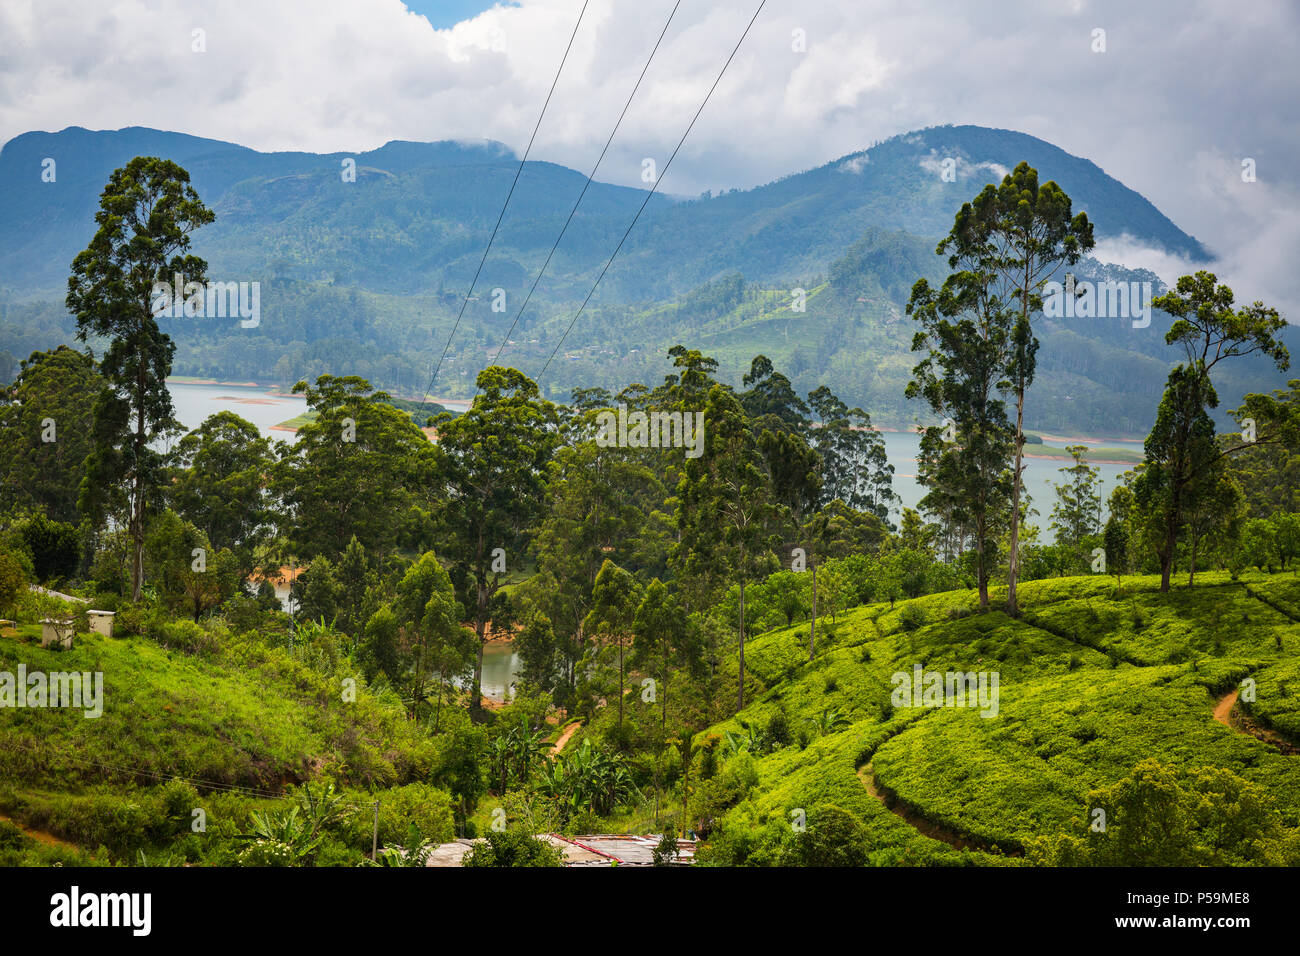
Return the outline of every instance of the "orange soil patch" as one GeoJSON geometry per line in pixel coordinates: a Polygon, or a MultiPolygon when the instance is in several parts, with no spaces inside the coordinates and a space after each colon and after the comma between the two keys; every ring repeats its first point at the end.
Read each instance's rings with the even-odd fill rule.
{"type": "MultiPolygon", "coordinates": [[[[278,571],[267,578],[273,585],[283,586],[292,583],[306,568],[292,568],[286,565],[281,567],[278,571]]],[[[259,581],[264,580],[255,573],[250,580],[259,581]]]]}
{"type": "Polygon", "coordinates": [[[1218,702],[1213,713],[1213,719],[1225,726],[1232,726],[1230,722],[1230,716],[1232,709],[1238,698],[1239,691],[1236,688],[1218,702]]]}
{"type": "Polygon", "coordinates": [[[1238,697],[1238,690],[1234,689],[1217,703],[1213,713],[1214,720],[1236,731],[1250,735],[1285,754],[1292,755],[1300,755],[1300,748],[1292,741],[1275,731],[1256,722],[1243,712],[1234,713],[1233,709],[1238,697]]]}
{"type": "Polygon", "coordinates": [[[49,833],[29,828],[4,814],[0,814],[0,821],[10,822],[27,836],[35,841],[48,846],[72,849],[77,849],[76,845],[61,839],[49,833]]]}
{"type": "Polygon", "coordinates": [[[556,741],[551,750],[552,755],[558,754],[562,751],[574,734],[581,727],[581,721],[575,720],[564,730],[556,741]]]}
{"type": "MultiPolygon", "coordinates": [[[[519,625],[510,629],[504,628],[494,629],[490,623],[486,626],[485,633],[485,644],[494,644],[509,643],[513,641],[516,633],[522,629],[519,625]]],[[[473,629],[473,622],[464,622],[464,626],[473,629]]]]}

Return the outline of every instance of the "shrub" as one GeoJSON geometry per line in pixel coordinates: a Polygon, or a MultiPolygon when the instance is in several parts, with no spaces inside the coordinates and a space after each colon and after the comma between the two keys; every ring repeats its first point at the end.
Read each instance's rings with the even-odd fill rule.
{"type": "Polygon", "coordinates": [[[561,850],[547,841],[536,837],[522,829],[515,828],[502,831],[490,831],[483,842],[475,845],[462,859],[462,867],[557,867],[563,865],[563,856],[561,850]]]}
{"type": "Polygon", "coordinates": [[[781,860],[783,865],[806,867],[860,867],[868,864],[869,841],[865,828],[855,815],[837,806],[827,804],[810,811],[807,829],[795,837],[786,847],[781,860]]]}
{"type": "Polygon", "coordinates": [[[909,603],[903,607],[899,614],[899,625],[905,631],[910,633],[919,629],[925,622],[925,614],[919,606],[909,603]]]}
{"type": "Polygon", "coordinates": [[[114,621],[114,636],[143,636],[145,632],[145,622],[149,609],[145,606],[132,603],[124,603],[119,606],[114,621]]]}
{"type": "Polygon", "coordinates": [[[217,642],[205,628],[188,620],[177,620],[173,621],[163,621],[159,630],[150,634],[161,646],[193,655],[204,655],[214,653],[217,648],[217,642]]]}
{"type": "Polygon", "coordinates": [[[789,745],[792,741],[791,731],[788,720],[784,711],[778,709],[772,715],[768,722],[766,730],[767,742],[772,749],[778,749],[789,745]]]}
{"type": "Polygon", "coordinates": [[[420,841],[437,844],[455,839],[452,799],[448,791],[423,783],[414,783],[373,793],[349,792],[347,796],[356,809],[341,826],[340,834],[344,843],[356,850],[368,853],[372,845],[375,801],[379,802],[379,841],[381,846],[405,845],[409,840],[411,827],[415,828],[420,841]]]}

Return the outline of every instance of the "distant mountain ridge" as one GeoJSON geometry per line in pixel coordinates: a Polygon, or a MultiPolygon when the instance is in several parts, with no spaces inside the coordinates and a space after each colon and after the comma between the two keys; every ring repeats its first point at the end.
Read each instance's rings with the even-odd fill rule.
{"type": "MultiPolygon", "coordinates": [[[[72,322],[61,306],[68,265],[93,234],[98,195],[112,170],[138,154],[168,156],[184,166],[218,220],[195,235],[194,251],[208,260],[211,279],[261,281],[261,324],[252,331],[233,323],[163,320],[177,344],[175,374],[287,385],[325,373],[358,374],[399,395],[420,397],[444,345],[450,341],[435,395],[468,396],[478,369],[497,358],[535,377],[563,343],[542,384],[544,393],[563,401],[575,385],[655,384],[667,373],[666,349],[685,342],[719,358],[721,377],[738,385],[754,354],[768,354],[804,394],[823,383],[885,424],[903,428],[923,412],[901,394],[915,360],[904,306],[916,278],[941,279],[945,266],[933,249],[960,205],[1023,159],[1059,183],[1095,222],[1098,238],[1121,237],[1197,261],[1209,259],[1204,248],[1140,195],[1089,162],[1024,133],[952,125],[911,132],[763,186],[688,199],[655,195],[579,322],[575,311],[645,197],[644,190],[594,182],[508,342],[516,310],[585,182],[585,174],[548,162],[527,162],[462,323],[456,324],[463,298],[518,167],[518,157],[500,142],[391,143],[364,153],[262,153],[226,142],[141,128],[23,134],[0,149],[0,176],[13,187],[0,192],[0,359],[71,340],[72,322]],[[41,182],[41,162],[56,159],[56,183],[41,182]],[[806,312],[790,308],[794,288],[807,290],[806,312]],[[355,183],[340,175],[347,159],[355,161],[355,183]],[[497,289],[505,291],[506,309],[492,310],[497,289]]],[[[1042,320],[1038,379],[1027,425],[1059,433],[1142,434],[1149,426],[1172,355],[1162,341],[1168,318],[1158,315],[1149,327],[1136,330],[1125,320],[1042,320]]],[[[1216,378],[1226,410],[1245,392],[1279,387],[1283,381],[1262,362],[1246,361],[1216,378]]],[[[1152,274],[1086,260],[1074,271],[1089,277],[1159,282],[1152,274]]]]}
{"type": "MultiPolygon", "coordinates": [[[[56,133],[34,132],[15,137],[0,152],[0,289],[21,295],[61,290],[69,261],[91,236],[97,197],[110,173],[136,155],[163,155],[183,165],[219,220],[196,236],[196,249],[218,273],[264,279],[329,280],[378,292],[408,294],[467,285],[519,162],[503,143],[391,142],[373,151],[354,153],[259,152],[233,143],[138,127],[98,132],[72,127],[56,133]],[[56,182],[41,181],[42,163],[48,157],[56,161],[56,182]],[[343,182],[341,163],[355,160],[356,183],[343,182]]],[[[656,194],[607,279],[613,299],[640,301],[673,297],[732,270],[763,281],[819,274],[870,226],[936,237],[948,231],[956,206],[1023,158],[1061,185],[1096,222],[1100,236],[1127,236],[1173,253],[1207,260],[1206,250],[1141,196],[1088,162],[1027,134],[969,126],[923,129],[759,187],[683,201],[656,194]],[[957,181],[943,182],[941,163],[952,160],[957,181]]],[[[528,162],[488,263],[491,285],[519,285],[538,268],[585,181],[584,175],[553,163],[528,162]]],[[[642,190],[596,182],[587,193],[540,293],[570,299],[591,281],[644,197],[642,190]]]]}

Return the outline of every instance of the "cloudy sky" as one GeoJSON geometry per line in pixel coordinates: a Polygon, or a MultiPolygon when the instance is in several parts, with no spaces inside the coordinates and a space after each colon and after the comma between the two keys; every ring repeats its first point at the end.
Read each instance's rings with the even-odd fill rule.
{"type": "MultiPolygon", "coordinates": [[[[1091,160],[1144,195],[1219,255],[1240,296],[1277,302],[1300,320],[1300,105],[1300,5],[1290,0],[1115,0],[893,0],[769,0],[660,189],[681,194],[756,184],[827,161],[902,131],[943,123],[970,123],[1022,130],[1091,160]],[[1254,159],[1256,182],[1242,182],[1242,160],[1254,159]]],[[[362,150],[393,140],[494,139],[524,149],[583,0],[527,0],[495,6],[473,0],[6,0],[0,6],[0,141],[32,129],[155,127],[228,140],[259,149],[362,150]]],[[[588,171],[676,0],[591,0],[531,155],[588,171]]],[[[598,178],[638,185],[643,157],[666,159],[758,4],[758,0],[683,0],[598,178]]],[[[1118,249],[1115,256],[1166,274],[1180,267],[1140,250],[1118,249]]]]}

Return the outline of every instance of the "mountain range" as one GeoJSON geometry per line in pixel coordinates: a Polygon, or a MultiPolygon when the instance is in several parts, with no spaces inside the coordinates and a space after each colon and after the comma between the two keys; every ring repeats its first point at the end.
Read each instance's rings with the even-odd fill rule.
{"type": "MultiPolygon", "coordinates": [[[[922,414],[900,394],[912,364],[910,323],[901,312],[916,277],[941,278],[944,264],[933,250],[961,204],[1023,159],[1060,184],[1095,223],[1098,239],[1121,239],[1198,261],[1211,259],[1205,248],[1137,193],[1090,162],[1026,134],[973,126],[942,126],[908,133],[763,186],[692,197],[654,194],[581,319],[573,315],[645,197],[643,189],[593,182],[500,358],[535,376],[563,337],[564,345],[542,383],[546,393],[563,399],[573,385],[655,383],[667,369],[665,350],[679,341],[718,357],[723,377],[738,384],[753,354],[766,353],[806,392],[822,382],[887,425],[904,425],[922,414]],[[806,312],[791,309],[796,288],[806,292],[806,312]]],[[[162,155],[181,164],[218,219],[194,235],[194,251],[208,260],[211,280],[260,282],[262,321],[255,330],[219,320],[165,320],[178,343],[176,374],[288,384],[326,371],[362,374],[399,393],[419,395],[444,347],[520,161],[508,147],[496,142],[395,142],[362,153],[264,153],[222,141],[138,127],[100,132],[75,128],[18,135],[0,150],[0,346],[17,358],[66,338],[71,325],[60,304],[69,264],[92,236],[98,195],[112,170],[137,155],[162,155]]],[[[1045,320],[1029,424],[1041,429],[1136,435],[1148,428],[1172,355],[1162,342],[1167,321],[1158,316],[1146,329],[1118,319],[1045,320]]],[[[444,397],[468,394],[475,370],[492,360],[586,180],[583,172],[532,160],[525,167],[433,390],[444,397]]],[[[1218,383],[1227,408],[1245,391],[1277,387],[1282,379],[1261,363],[1242,362],[1218,383]]],[[[1160,283],[1156,276],[1088,260],[1075,269],[1080,275],[1160,283]]]]}

